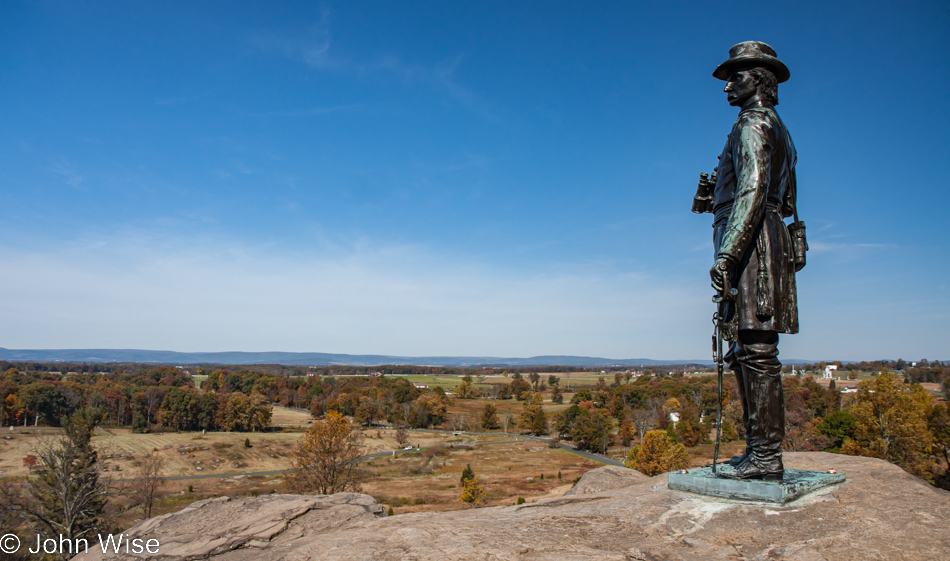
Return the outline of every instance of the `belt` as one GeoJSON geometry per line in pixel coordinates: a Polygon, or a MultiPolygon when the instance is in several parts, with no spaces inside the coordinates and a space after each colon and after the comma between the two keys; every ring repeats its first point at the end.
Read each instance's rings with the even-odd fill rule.
{"type": "MultiPolygon", "coordinates": [[[[728,219],[733,207],[733,203],[729,202],[715,208],[714,213],[714,225],[720,221],[728,219]]],[[[771,201],[766,201],[766,212],[773,212],[781,214],[781,207],[780,203],[771,201]]]]}

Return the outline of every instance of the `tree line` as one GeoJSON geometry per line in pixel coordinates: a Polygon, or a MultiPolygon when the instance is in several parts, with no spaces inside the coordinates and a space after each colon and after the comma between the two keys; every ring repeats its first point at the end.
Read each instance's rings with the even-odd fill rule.
{"type": "Polygon", "coordinates": [[[157,367],[129,373],[119,372],[73,372],[67,375],[48,371],[26,371],[10,368],[0,374],[0,426],[59,426],[77,411],[86,409],[100,412],[102,425],[130,427],[137,432],[168,429],[181,431],[194,430],[257,431],[270,427],[273,398],[267,384],[254,384],[261,377],[260,373],[248,372],[238,376],[242,383],[222,391],[206,391],[198,388],[184,371],[170,367],[157,367]]]}

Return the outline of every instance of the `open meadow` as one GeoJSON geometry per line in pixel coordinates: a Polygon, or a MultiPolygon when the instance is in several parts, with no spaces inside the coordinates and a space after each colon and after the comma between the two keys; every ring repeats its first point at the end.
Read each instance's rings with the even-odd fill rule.
{"type": "Polygon", "coordinates": [[[588,471],[602,465],[558,448],[551,448],[543,442],[525,441],[482,445],[470,448],[436,448],[368,461],[363,465],[368,477],[363,485],[363,491],[373,496],[380,502],[392,506],[395,513],[454,510],[470,507],[458,501],[461,490],[460,476],[467,464],[482,479],[488,497],[483,505],[512,505],[520,496],[529,502],[542,498],[560,496],[570,488],[575,480],[588,471]]]}

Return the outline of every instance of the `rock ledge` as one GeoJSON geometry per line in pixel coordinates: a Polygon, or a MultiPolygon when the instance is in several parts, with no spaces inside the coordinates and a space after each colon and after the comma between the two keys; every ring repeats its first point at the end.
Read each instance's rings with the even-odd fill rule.
{"type": "MultiPolygon", "coordinates": [[[[950,549],[950,493],[932,487],[885,461],[823,453],[788,453],[785,465],[798,469],[824,470],[833,468],[846,474],[849,481],[780,507],[712,499],[669,490],[665,474],[651,478],[620,468],[606,467],[591,471],[564,497],[515,506],[385,517],[385,508],[366,495],[350,493],[331,495],[280,495],[234,500],[224,497],[198,502],[179,512],[143,521],[128,531],[128,536],[159,539],[160,554],[146,558],[168,560],[210,559],[217,561],[285,560],[289,561],[330,560],[565,560],[755,560],[778,559],[793,561],[943,558],[950,549]]],[[[136,557],[101,553],[97,548],[74,559],[88,561],[136,557]]]]}

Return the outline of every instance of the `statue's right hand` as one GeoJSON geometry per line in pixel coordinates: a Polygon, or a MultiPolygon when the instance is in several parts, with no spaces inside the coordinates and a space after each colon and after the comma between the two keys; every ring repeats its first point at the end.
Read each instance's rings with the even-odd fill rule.
{"type": "Polygon", "coordinates": [[[718,293],[723,293],[725,287],[727,283],[727,277],[732,267],[731,260],[723,256],[719,256],[710,271],[711,285],[718,293]]]}

